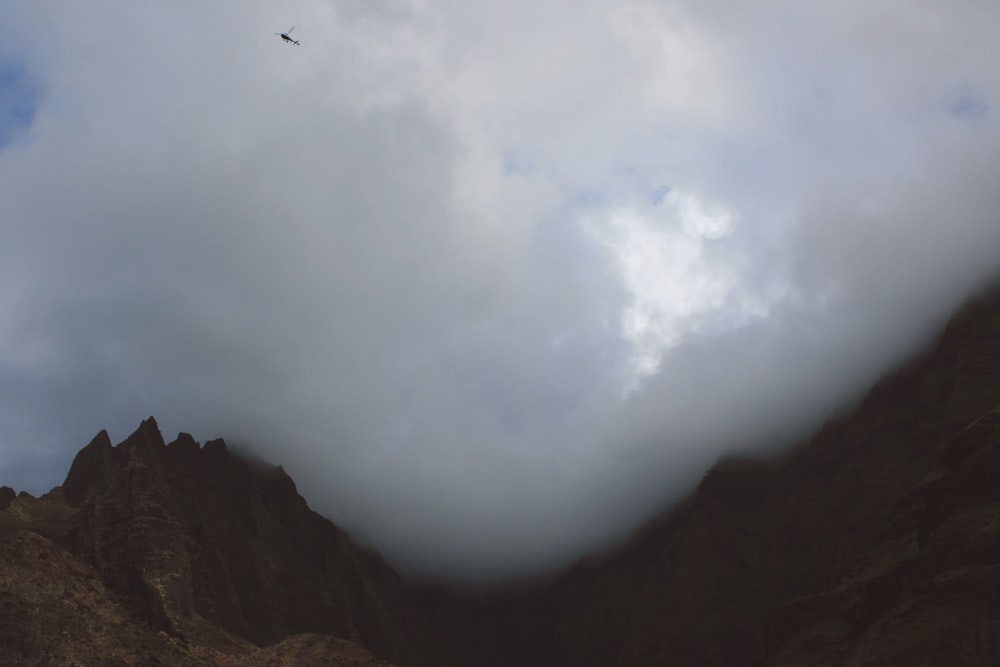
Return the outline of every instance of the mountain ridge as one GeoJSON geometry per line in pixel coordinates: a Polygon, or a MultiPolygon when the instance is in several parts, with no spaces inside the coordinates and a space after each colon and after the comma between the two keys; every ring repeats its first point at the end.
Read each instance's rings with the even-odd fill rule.
{"type": "Polygon", "coordinates": [[[94,571],[110,596],[122,600],[130,617],[171,638],[225,654],[242,654],[254,647],[271,645],[293,635],[316,634],[342,638],[405,664],[442,664],[439,647],[434,646],[434,633],[410,601],[399,577],[376,555],[353,544],[343,531],[310,510],[285,472],[232,455],[222,440],[211,440],[201,447],[186,433],[167,445],[152,417],[116,447],[103,430],[76,457],[63,485],[37,500],[21,493],[5,509],[5,528],[35,533],[94,571]]]}

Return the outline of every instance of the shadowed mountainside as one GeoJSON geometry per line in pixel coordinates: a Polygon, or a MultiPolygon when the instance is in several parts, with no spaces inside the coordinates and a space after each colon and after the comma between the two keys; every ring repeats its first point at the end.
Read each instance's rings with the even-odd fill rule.
{"type": "Polygon", "coordinates": [[[471,594],[440,587],[407,587],[378,556],[360,549],[339,529],[310,510],[282,469],[241,460],[218,439],[201,447],[186,433],[166,446],[152,418],[116,448],[103,431],[77,455],[64,484],[39,499],[0,486],[0,664],[357,665],[607,666],[658,665],[1000,665],[1000,358],[1000,291],[963,308],[929,350],[878,383],[856,407],[825,425],[813,438],[779,457],[723,459],[707,473],[695,492],[612,553],[590,559],[544,581],[471,594]]]}
{"type": "MultiPolygon", "coordinates": [[[[58,625],[80,627],[67,621],[80,611],[79,600],[95,596],[85,607],[109,608],[115,620],[126,619],[150,641],[170,639],[165,646],[198,647],[219,655],[243,655],[240,664],[251,664],[248,652],[307,632],[341,638],[403,665],[436,665],[449,663],[423,613],[413,604],[399,577],[376,555],[360,549],[336,526],[310,510],[283,469],[252,463],[231,454],[221,439],[200,446],[186,433],[166,446],[152,417],[116,448],[103,431],[78,454],[63,485],[38,500],[24,494],[4,500],[8,506],[0,514],[0,544],[13,552],[40,554],[36,559],[4,561],[9,573],[0,586],[2,599],[15,598],[14,607],[31,607],[39,593],[21,589],[21,583],[35,575],[30,565],[65,566],[80,580],[81,594],[64,600],[68,617],[58,625]]],[[[44,638],[19,650],[29,663],[32,651],[56,649],[44,638]]],[[[103,642],[123,636],[102,622],[95,635],[103,642]]],[[[143,641],[133,648],[130,638],[123,649],[144,656],[150,649],[143,641]]],[[[57,598],[48,607],[53,618],[60,619],[57,598]]],[[[181,664],[169,650],[162,664],[181,664]]],[[[299,639],[300,648],[315,652],[315,646],[299,639]]],[[[0,624],[9,628],[6,610],[0,624]]],[[[66,579],[55,571],[49,579],[66,579]]]]}
{"type": "Polygon", "coordinates": [[[456,600],[440,591],[425,593],[425,603],[440,625],[484,665],[717,665],[1000,665],[1000,387],[1000,291],[967,305],[926,352],[877,384],[856,407],[824,426],[814,437],[786,454],[765,460],[726,458],[710,469],[693,495],[648,525],[629,543],[602,558],[589,559],[531,592],[503,591],[456,600]]]}

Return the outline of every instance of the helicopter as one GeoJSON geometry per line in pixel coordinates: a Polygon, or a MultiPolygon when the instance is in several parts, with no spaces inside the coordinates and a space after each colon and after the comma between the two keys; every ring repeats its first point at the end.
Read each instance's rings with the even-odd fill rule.
{"type": "Polygon", "coordinates": [[[278,33],[273,34],[278,35],[283,39],[284,42],[293,44],[297,46],[300,45],[300,42],[290,37],[290,33],[294,30],[294,26],[286,32],[278,33]]]}

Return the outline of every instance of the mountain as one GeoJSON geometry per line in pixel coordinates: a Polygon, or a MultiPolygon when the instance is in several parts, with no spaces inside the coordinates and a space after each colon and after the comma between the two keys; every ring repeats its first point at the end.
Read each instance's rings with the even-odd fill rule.
{"type": "Polygon", "coordinates": [[[152,418],[116,447],[103,431],[78,454],[63,485],[38,499],[0,487],[0,664],[333,665],[631,666],[636,665],[780,666],[805,665],[1000,665],[1000,292],[993,292],[964,307],[926,351],[875,385],[863,399],[791,450],[769,458],[731,457],[717,462],[692,495],[651,522],[626,544],[543,580],[476,592],[406,584],[380,559],[309,508],[283,470],[236,456],[218,439],[201,446],[185,433],[166,445],[152,418]]]}
{"type": "Polygon", "coordinates": [[[278,652],[299,657],[286,664],[380,664],[372,653],[403,665],[438,665],[450,662],[424,614],[415,606],[398,575],[377,556],[356,546],[339,528],[310,510],[285,471],[232,455],[221,439],[200,446],[186,433],[166,445],[152,417],[116,448],[103,431],[77,455],[63,485],[39,499],[5,490],[0,521],[0,553],[4,554],[0,579],[0,634],[0,661],[94,664],[88,657],[110,654],[145,664],[226,664],[227,657],[239,656],[239,664],[270,664],[257,648],[278,643],[278,652]],[[305,659],[319,648],[344,660],[325,663],[305,659]]]}
{"type": "Polygon", "coordinates": [[[474,599],[475,615],[441,595],[434,598],[435,619],[455,636],[476,637],[474,653],[495,657],[489,664],[606,666],[661,665],[1000,665],[1000,292],[993,292],[962,309],[927,351],[878,383],[854,408],[826,424],[814,437],[791,451],[770,459],[726,458],[713,467],[690,497],[654,521],[616,552],[581,564],[529,595],[474,599]]]}

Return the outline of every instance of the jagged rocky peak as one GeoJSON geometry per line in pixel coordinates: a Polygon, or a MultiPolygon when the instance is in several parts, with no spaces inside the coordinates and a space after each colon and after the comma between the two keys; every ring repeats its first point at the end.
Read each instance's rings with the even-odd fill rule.
{"type": "Polygon", "coordinates": [[[62,486],[66,501],[71,506],[77,506],[84,500],[89,489],[100,488],[106,484],[110,457],[113,449],[110,438],[106,430],[102,430],[92,439],[93,440],[76,455],[69,472],[62,486]]]}
{"type": "Polygon", "coordinates": [[[86,498],[88,493],[101,493],[106,490],[110,475],[128,460],[140,460],[153,469],[178,463],[184,466],[196,465],[199,460],[209,465],[230,461],[237,462],[231,455],[225,442],[221,438],[208,441],[203,448],[190,433],[181,432],[173,442],[166,444],[155,418],[151,416],[140,423],[139,427],[117,446],[113,445],[106,430],[100,431],[89,444],[78,453],[62,486],[68,504],[73,507],[79,506],[86,498]]]}
{"type": "Polygon", "coordinates": [[[163,449],[166,445],[154,416],[147,419],[142,421],[137,429],[121,444],[124,446],[131,446],[144,445],[163,449]]]}
{"type": "Polygon", "coordinates": [[[9,506],[16,496],[16,492],[13,488],[5,486],[0,486],[0,510],[4,509],[9,506]]]}
{"type": "Polygon", "coordinates": [[[132,451],[146,455],[166,447],[154,417],[142,421],[138,428],[124,441],[117,447],[113,446],[109,435],[106,430],[101,430],[86,447],[78,453],[62,486],[66,501],[72,507],[79,506],[86,498],[89,493],[99,493],[105,491],[111,474],[132,451]]]}
{"type": "Polygon", "coordinates": [[[206,442],[203,450],[206,454],[216,458],[228,458],[230,454],[228,446],[223,439],[217,438],[206,442]]]}
{"type": "Polygon", "coordinates": [[[185,454],[193,454],[198,452],[201,448],[199,444],[190,433],[180,432],[175,440],[167,445],[168,449],[185,454]]]}

